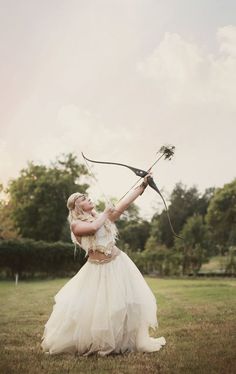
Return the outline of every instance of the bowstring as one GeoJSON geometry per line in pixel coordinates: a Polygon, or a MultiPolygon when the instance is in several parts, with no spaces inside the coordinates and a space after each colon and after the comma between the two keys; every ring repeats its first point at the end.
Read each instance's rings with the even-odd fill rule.
{"type": "MultiPolygon", "coordinates": [[[[117,203],[121,201],[136,185],[140,182],[143,177],[140,177],[129,189],[118,201],[117,203]]],[[[156,164],[164,155],[164,153],[156,160],[155,161],[149,168],[147,171],[147,172],[151,171],[151,170],[156,164]]]]}
{"type": "MultiPolygon", "coordinates": [[[[116,210],[114,203],[110,200],[112,199],[109,199],[103,190],[98,179],[97,178],[90,167],[86,159],[85,160],[84,158],[87,169],[94,179],[97,183],[102,194],[106,201],[108,205],[111,205],[114,209],[114,211],[118,212],[127,216],[129,215],[125,212],[122,212],[117,209],[116,210]]],[[[117,203],[121,200],[120,198],[117,203]]]]}
{"type": "MultiPolygon", "coordinates": [[[[114,210],[127,216],[128,216],[128,214],[124,212],[121,212],[117,209],[115,209],[115,206],[111,200],[110,198],[109,200],[101,187],[101,186],[99,182],[89,165],[86,159],[84,158],[86,165],[87,168],[90,173],[93,177],[97,183],[103,196],[104,196],[107,203],[111,205],[114,209],[114,210]]],[[[141,181],[142,177],[141,176],[129,189],[117,202],[118,204],[134,187],[141,181]]],[[[149,167],[147,171],[149,172],[164,155],[164,153],[159,157],[157,159],[153,164],[149,167]]]]}
{"type": "Polygon", "coordinates": [[[108,199],[108,198],[104,192],[101,186],[99,181],[93,172],[91,167],[89,165],[86,159],[84,159],[85,161],[86,167],[89,173],[94,179],[97,183],[102,194],[108,204],[112,203],[110,199],[108,199]]]}
{"type": "MultiPolygon", "coordinates": [[[[113,206],[115,208],[114,204],[113,203],[110,199],[108,199],[106,195],[102,189],[98,180],[92,170],[88,164],[87,160],[85,159],[86,166],[88,170],[98,184],[101,191],[107,202],[113,206]]],[[[172,233],[178,238],[182,239],[183,241],[183,238],[177,235],[174,230],[171,222],[167,206],[165,201],[161,193],[159,193],[163,201],[167,215],[168,219],[171,229],[172,233]]],[[[121,201],[140,181],[143,177],[140,177],[129,189],[118,201],[117,203],[121,201]]],[[[148,172],[152,171],[151,170],[164,155],[164,152],[149,168],[147,171],[148,172]]],[[[115,209],[114,210],[127,216],[128,216],[128,214],[124,212],[120,212],[119,210],[115,209]]]]}

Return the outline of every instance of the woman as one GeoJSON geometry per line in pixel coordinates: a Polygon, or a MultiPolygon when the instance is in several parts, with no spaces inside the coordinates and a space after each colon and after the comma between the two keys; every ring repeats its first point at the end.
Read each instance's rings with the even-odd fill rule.
{"type": "Polygon", "coordinates": [[[157,307],[155,297],[141,274],[135,265],[125,253],[115,246],[117,231],[114,223],[135,199],[142,194],[147,185],[147,175],[141,185],[137,187],[127,196],[120,201],[114,209],[110,207],[106,208],[103,213],[97,214],[90,199],[83,194],[75,193],[68,198],[67,205],[69,212],[68,219],[70,223],[72,241],[80,245],[86,252],[88,259],[84,266],[77,273],[55,296],[55,304],[51,315],[45,326],[41,347],[45,353],[56,354],[62,352],[74,352],[80,355],[88,355],[94,353],[104,356],[113,353],[121,353],[133,351],[150,352],[158,351],[165,343],[164,337],[156,338],[149,337],[148,327],[156,328],[158,324],[156,315],[157,307]]]}

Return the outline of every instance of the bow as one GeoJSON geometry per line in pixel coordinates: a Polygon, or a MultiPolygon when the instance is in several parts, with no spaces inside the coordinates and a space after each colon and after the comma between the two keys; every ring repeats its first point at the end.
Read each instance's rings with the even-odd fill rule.
{"type": "MultiPolygon", "coordinates": [[[[162,154],[161,155],[151,166],[147,171],[128,165],[122,163],[105,161],[99,161],[90,159],[85,156],[83,152],[82,153],[83,158],[88,161],[94,163],[105,164],[121,166],[125,167],[131,170],[136,175],[141,178],[143,178],[148,175],[153,166],[163,157],[165,157],[165,159],[171,159],[174,153],[175,147],[173,146],[162,146],[158,152],[162,154]]],[[[174,230],[171,221],[169,214],[168,208],[164,198],[153,179],[151,176],[147,176],[147,181],[150,187],[156,191],[160,196],[164,204],[168,219],[171,230],[174,236],[178,238],[183,239],[183,238],[177,235],[174,230]]],[[[125,193],[119,201],[127,194],[130,190],[129,191],[125,193]]],[[[133,187],[132,185],[131,190],[133,187]]],[[[136,185],[137,181],[135,184],[136,185]]]]}

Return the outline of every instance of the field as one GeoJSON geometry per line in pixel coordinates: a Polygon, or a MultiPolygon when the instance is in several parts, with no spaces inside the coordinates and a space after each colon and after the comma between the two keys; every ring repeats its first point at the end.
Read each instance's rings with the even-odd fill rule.
{"type": "Polygon", "coordinates": [[[162,373],[185,374],[232,374],[236,372],[236,279],[167,279],[145,278],[157,297],[159,329],[153,334],[157,336],[164,336],[168,342],[161,351],[153,353],[131,353],[120,356],[109,356],[104,358],[95,356],[85,357],[79,357],[69,354],[62,354],[55,356],[46,355],[41,352],[40,343],[43,328],[52,310],[53,302],[53,295],[66,283],[67,279],[60,279],[48,281],[20,282],[17,287],[11,282],[0,282],[0,295],[1,299],[0,316],[1,327],[0,334],[0,374],[7,374],[40,374],[63,374],[67,373],[74,374],[84,373],[102,374],[107,373],[116,374],[162,373]]]}

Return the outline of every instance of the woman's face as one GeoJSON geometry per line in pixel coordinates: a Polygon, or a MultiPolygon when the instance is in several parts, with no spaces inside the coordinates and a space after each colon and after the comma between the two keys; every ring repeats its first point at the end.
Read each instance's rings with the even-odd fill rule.
{"type": "Polygon", "coordinates": [[[92,210],[94,207],[94,206],[90,198],[85,194],[83,194],[76,199],[75,203],[75,207],[77,207],[83,209],[83,211],[87,212],[92,210]]]}

